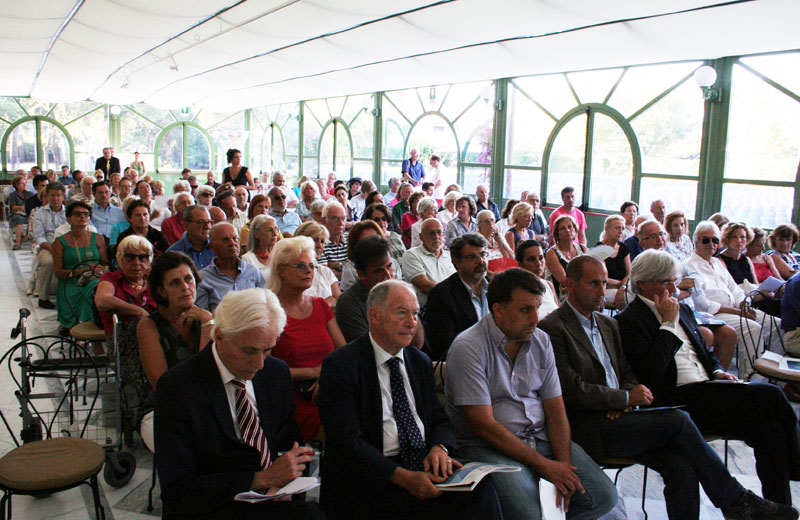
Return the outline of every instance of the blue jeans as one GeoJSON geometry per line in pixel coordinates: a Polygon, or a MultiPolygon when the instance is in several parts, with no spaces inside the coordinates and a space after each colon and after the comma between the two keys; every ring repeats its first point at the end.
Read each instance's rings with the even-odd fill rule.
{"type": "MultiPolygon", "coordinates": [[[[522,471],[513,473],[494,473],[489,476],[495,486],[501,505],[504,518],[518,520],[542,520],[538,486],[538,476],[534,470],[487,447],[474,446],[462,448],[461,453],[469,460],[497,463],[520,467],[522,471]]],[[[571,520],[587,520],[596,519],[614,508],[617,500],[617,492],[615,486],[599,467],[584,451],[579,445],[571,442],[571,464],[578,468],[576,472],[585,490],[584,494],[577,493],[571,497],[567,517],[571,520]]],[[[545,458],[554,459],[550,442],[535,439],[535,450],[545,458]]]]}

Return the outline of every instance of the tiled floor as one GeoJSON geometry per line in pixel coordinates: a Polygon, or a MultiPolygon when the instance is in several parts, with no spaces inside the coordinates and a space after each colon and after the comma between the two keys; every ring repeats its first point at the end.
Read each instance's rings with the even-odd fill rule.
{"type": "MultiPolygon", "coordinates": [[[[57,330],[56,312],[40,309],[36,305],[36,299],[25,295],[33,258],[29,250],[10,251],[7,238],[7,229],[3,229],[0,242],[0,323],[0,337],[6,346],[0,346],[0,353],[15,343],[6,335],[17,322],[19,308],[26,307],[32,311],[28,324],[28,335],[51,334],[57,330]]],[[[152,473],[152,456],[138,441],[132,451],[137,459],[137,469],[130,483],[119,489],[112,488],[101,478],[101,496],[108,519],[142,520],[160,516],[160,506],[157,487],[155,494],[155,509],[151,513],[146,510],[148,490],[152,473]]],[[[18,496],[13,499],[14,518],[29,520],[52,519],[74,520],[94,518],[93,502],[88,488],[82,487],[43,498],[18,496]]],[[[641,508],[643,467],[635,466],[622,471],[617,486],[622,499],[614,511],[606,517],[617,520],[644,518],[641,508]]],[[[751,450],[741,442],[733,441],[729,447],[729,468],[744,486],[760,494],[760,486],[755,474],[754,462],[751,450]]],[[[649,519],[658,520],[667,518],[663,496],[663,483],[658,474],[650,470],[648,477],[646,495],[646,508],[649,519]]],[[[0,408],[13,425],[16,433],[19,429],[18,404],[13,395],[13,382],[4,367],[0,367],[0,408]]],[[[722,515],[703,494],[701,519],[721,519],[722,515]]],[[[10,437],[4,429],[0,429],[0,456],[13,447],[10,437]]],[[[792,483],[795,504],[800,504],[800,483],[792,483]]],[[[713,442],[714,448],[722,455],[723,441],[713,442]]],[[[609,470],[608,475],[613,479],[614,473],[609,470]]]]}

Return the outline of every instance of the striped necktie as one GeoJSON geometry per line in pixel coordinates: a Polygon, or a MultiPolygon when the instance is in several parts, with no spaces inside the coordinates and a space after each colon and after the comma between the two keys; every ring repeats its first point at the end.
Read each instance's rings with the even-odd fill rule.
{"type": "Polygon", "coordinates": [[[266,437],[261,427],[256,411],[251,402],[247,399],[246,390],[246,383],[243,379],[234,378],[231,382],[236,388],[235,400],[237,420],[242,439],[246,444],[258,450],[260,454],[261,469],[266,469],[271,463],[266,437]]]}

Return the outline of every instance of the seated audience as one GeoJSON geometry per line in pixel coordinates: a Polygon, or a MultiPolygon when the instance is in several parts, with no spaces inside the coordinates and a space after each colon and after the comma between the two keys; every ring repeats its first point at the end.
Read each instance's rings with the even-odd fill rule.
{"type": "Polygon", "coordinates": [[[623,240],[635,235],[636,233],[636,220],[638,216],[638,204],[632,201],[625,201],[620,208],[620,214],[625,218],[625,227],[623,233],[623,240]]]}
{"type": "Polygon", "coordinates": [[[240,211],[246,214],[248,211],[250,193],[244,186],[239,186],[234,189],[234,195],[236,202],[236,208],[240,211]]]}
{"type": "Polygon", "coordinates": [[[392,217],[397,227],[400,228],[403,216],[410,210],[409,199],[413,192],[413,188],[411,184],[406,182],[403,182],[400,187],[395,202],[392,206],[392,217]]]}
{"type": "Polygon", "coordinates": [[[309,208],[311,219],[315,222],[321,225],[324,225],[324,222],[322,218],[322,212],[326,204],[326,201],[332,197],[328,197],[328,199],[318,199],[313,202],[309,208]]]}
{"type": "Polygon", "coordinates": [[[495,215],[495,219],[498,220],[501,218],[500,212],[497,204],[492,201],[488,198],[488,187],[480,183],[476,188],[476,208],[475,215],[478,211],[489,210],[495,215]]]}
{"type": "Polygon", "coordinates": [[[497,221],[498,229],[503,236],[507,233],[510,228],[515,225],[510,221],[513,209],[516,205],[520,203],[520,200],[512,198],[507,201],[501,213],[501,219],[497,221]]]}
{"type": "Polygon", "coordinates": [[[341,279],[343,267],[347,259],[347,234],[345,233],[346,221],[346,210],[344,206],[334,199],[328,202],[323,210],[323,217],[329,236],[324,248],[323,255],[326,264],[334,273],[337,277],[337,279],[341,279]]]}
{"type": "Polygon", "coordinates": [[[687,220],[683,211],[672,211],[666,217],[664,226],[668,234],[668,242],[667,249],[679,262],[683,262],[691,256],[694,251],[694,245],[692,239],[687,234],[689,229],[687,220]]]}
{"type": "Polygon", "coordinates": [[[72,200],[67,206],[65,215],[71,231],[55,239],[52,248],[53,269],[58,282],[57,308],[60,331],[71,328],[79,323],[93,320],[93,312],[92,308],[94,291],[100,277],[107,269],[106,265],[108,260],[106,246],[102,236],[87,229],[91,221],[91,205],[83,200],[72,200]]]}
{"type": "Polygon", "coordinates": [[[433,485],[441,482],[461,466],[448,453],[456,448],[454,432],[435,394],[433,372],[430,360],[416,348],[406,348],[417,324],[419,307],[412,288],[401,281],[387,280],[373,287],[368,298],[369,333],[330,354],[324,361],[320,377],[318,404],[326,439],[326,447],[322,464],[321,503],[331,519],[372,518],[416,518],[489,519],[502,518],[494,489],[485,479],[472,493],[443,493],[433,485]]]}
{"type": "MultiPolygon", "coordinates": [[[[155,202],[153,198],[152,189],[149,184],[149,182],[143,179],[137,182],[134,187],[133,194],[146,203],[150,211],[150,215],[151,221],[158,219],[162,216],[162,212],[155,206],[155,202]]],[[[162,219],[158,222],[160,223],[162,219]]]]}
{"type": "Polygon", "coordinates": [[[429,196],[425,196],[420,199],[417,204],[417,210],[418,220],[412,224],[410,231],[411,244],[410,247],[416,247],[422,244],[419,235],[421,228],[422,222],[429,218],[433,218],[437,217],[438,207],[436,200],[429,196]]]}
{"type": "Polygon", "coordinates": [[[487,258],[489,261],[500,258],[513,258],[513,253],[509,246],[495,224],[495,218],[493,213],[489,210],[483,210],[477,213],[477,232],[487,241],[486,250],[488,254],[487,258]]]}
{"type": "MultiPolygon", "coordinates": [[[[376,222],[369,220],[365,220],[357,223],[352,227],[348,235],[347,246],[347,261],[344,266],[340,283],[339,284],[341,291],[345,291],[355,283],[358,279],[357,273],[352,261],[353,252],[359,240],[367,236],[376,235],[383,236],[383,232],[376,222]]],[[[402,280],[402,270],[400,264],[394,259],[391,260],[395,279],[402,280]]]]}
{"type": "Polygon", "coordinates": [[[35,287],[39,294],[38,299],[38,307],[48,309],[55,309],[55,304],[50,301],[50,288],[53,282],[53,263],[52,250],[55,237],[55,232],[58,227],[66,223],[66,218],[64,205],[65,187],[59,183],[51,183],[45,189],[47,204],[38,209],[32,219],[34,235],[34,241],[37,266],[35,287]]]}
{"type": "Polygon", "coordinates": [[[147,203],[143,200],[134,200],[128,204],[125,210],[125,214],[130,226],[125,230],[119,233],[116,242],[112,245],[111,249],[114,256],[116,255],[116,249],[118,242],[128,236],[135,235],[140,236],[148,240],[153,247],[155,258],[169,249],[169,245],[162,233],[150,225],[150,209],[147,203]]]}
{"type": "Polygon", "coordinates": [[[189,192],[179,192],[173,196],[173,203],[174,215],[167,218],[162,222],[161,231],[170,246],[178,241],[186,230],[185,224],[183,219],[184,213],[187,207],[194,205],[194,199],[189,192]]]}
{"type": "Polygon", "coordinates": [[[58,182],[56,181],[51,181],[45,176],[36,175],[33,179],[33,183],[36,194],[30,197],[26,197],[25,202],[25,213],[27,217],[31,216],[33,210],[46,204],[46,195],[45,190],[47,185],[52,182],[58,182]]]}
{"type": "Polygon", "coordinates": [[[487,298],[490,313],[456,338],[447,354],[446,410],[455,428],[459,446],[463,455],[472,460],[512,465],[521,468],[517,473],[493,473],[487,477],[496,487],[505,518],[524,519],[541,518],[538,478],[548,479],[557,488],[557,503],[567,510],[569,518],[598,518],[612,509],[618,499],[615,486],[582,448],[570,440],[570,431],[549,336],[536,328],[538,321],[537,309],[541,303],[544,287],[532,274],[519,268],[512,268],[495,275],[489,285],[487,298]]]}
{"type": "Polygon", "coordinates": [[[564,301],[566,297],[566,291],[561,284],[566,280],[566,266],[570,260],[586,252],[586,248],[581,244],[576,242],[578,227],[572,216],[568,215],[563,215],[552,222],[552,238],[555,242],[554,246],[548,249],[545,255],[547,279],[551,281],[556,291],[559,301],[564,301]]]}
{"type": "Polygon", "coordinates": [[[391,210],[385,205],[381,203],[368,205],[363,216],[363,220],[371,220],[377,223],[381,229],[384,237],[389,241],[391,249],[391,255],[394,260],[401,262],[406,249],[399,234],[390,229],[392,222],[391,210]]]}
{"type": "Polygon", "coordinates": [[[202,279],[197,289],[197,305],[213,313],[219,303],[229,291],[237,291],[252,288],[263,288],[266,282],[259,269],[249,262],[243,261],[239,258],[239,252],[238,232],[232,224],[226,223],[218,223],[211,228],[209,243],[215,254],[215,258],[208,266],[201,270],[202,279]]]}
{"type": "Polygon", "coordinates": [[[300,438],[306,441],[325,441],[325,435],[322,429],[316,404],[318,389],[317,381],[320,376],[322,360],[335,349],[344,345],[345,341],[328,304],[323,298],[309,296],[305,291],[311,287],[315,272],[315,255],[313,241],[307,237],[296,237],[282,240],[275,246],[270,263],[270,275],[268,288],[278,296],[279,301],[287,316],[286,326],[278,339],[272,354],[288,364],[294,389],[293,396],[300,433],[300,438]]]}
{"type": "Polygon", "coordinates": [[[627,303],[626,293],[631,264],[630,254],[626,246],[621,242],[624,230],[624,217],[617,215],[612,215],[606,218],[604,225],[604,230],[597,245],[604,245],[614,249],[615,253],[604,260],[608,276],[605,294],[605,302],[614,305],[617,310],[623,309],[627,303]]]}
{"type": "Polygon", "coordinates": [[[227,222],[227,217],[223,210],[216,206],[213,206],[207,209],[210,217],[213,224],[215,224],[223,222],[227,222]]]}
{"type": "MultiPolygon", "coordinates": [[[[252,223],[255,217],[262,215],[268,215],[270,210],[269,199],[265,196],[261,194],[257,194],[251,200],[247,210],[247,223],[239,231],[239,239],[243,254],[249,251],[249,237],[252,223]]],[[[279,230],[278,239],[283,238],[279,230]]]]}
{"type": "Polygon", "coordinates": [[[13,250],[20,249],[23,236],[23,227],[27,222],[27,217],[25,209],[27,199],[36,198],[36,195],[26,190],[26,177],[18,176],[12,180],[13,191],[9,195],[6,202],[11,212],[9,223],[14,239],[13,246],[13,250]]]}
{"type": "MultiPolygon", "coordinates": [[[[637,255],[643,251],[642,247],[639,243],[639,239],[638,234],[640,226],[645,222],[651,219],[646,215],[639,215],[635,221],[636,232],[634,234],[623,241],[630,253],[631,257],[631,261],[633,261],[637,255]]],[[[666,239],[664,242],[666,248],[666,239]]]]}
{"type": "Polygon", "coordinates": [[[570,261],[567,270],[568,299],[558,310],[539,323],[539,328],[550,336],[573,439],[600,465],[607,458],[631,458],[661,473],[665,483],[664,494],[669,518],[677,519],[700,519],[700,497],[698,487],[699,482],[715,506],[721,508],[725,518],[748,518],[754,513],[771,517],[788,517],[791,508],[766,501],[746,490],[730,474],[714,450],[707,443],[686,412],[676,409],[647,413],[630,413],[630,407],[649,406],[654,400],[649,387],[637,383],[636,377],[624,356],[617,322],[603,314],[604,287],[608,278],[604,264],[592,256],[582,256],[570,261]]]}
{"type": "Polygon", "coordinates": [[[453,240],[462,235],[468,233],[475,233],[477,230],[477,223],[475,217],[477,213],[477,206],[474,200],[469,195],[463,195],[456,201],[456,216],[448,222],[445,228],[445,246],[449,247],[453,240]]]}
{"type": "Polygon", "coordinates": [[[319,198],[323,201],[327,201],[332,195],[328,192],[327,187],[327,183],[326,179],[319,177],[315,182],[317,187],[317,191],[319,195],[319,198]]]}
{"type": "Polygon", "coordinates": [[[439,210],[436,216],[445,228],[450,221],[456,216],[456,202],[463,195],[457,191],[451,191],[445,195],[442,204],[442,206],[439,210]]]}
{"type": "Polygon", "coordinates": [[[542,319],[558,308],[559,303],[557,293],[552,283],[545,278],[545,248],[542,242],[534,240],[526,240],[517,245],[515,257],[519,267],[533,274],[544,286],[544,291],[541,304],[538,310],[538,316],[542,319]]]}
{"type": "Polygon", "coordinates": [[[211,207],[214,198],[216,193],[215,189],[210,186],[205,185],[201,185],[196,189],[195,193],[197,204],[203,206],[207,207],[211,207]]]}
{"type": "Polygon", "coordinates": [[[651,202],[650,211],[649,217],[657,222],[662,226],[665,226],[665,217],[667,213],[665,203],[661,199],[656,199],[651,202]]]}
{"type": "Polygon", "coordinates": [[[427,294],[440,282],[456,272],[452,264],[449,251],[443,248],[444,244],[443,230],[441,223],[438,219],[429,219],[423,222],[421,234],[422,240],[422,245],[408,250],[404,253],[402,264],[403,279],[415,287],[420,307],[424,307],[427,299],[427,294]]]}
{"type": "Polygon", "coordinates": [[[210,265],[215,255],[209,244],[209,233],[212,226],[212,221],[206,207],[199,205],[187,206],[183,213],[183,220],[186,230],[178,241],[171,245],[167,250],[171,252],[180,252],[188,256],[199,270],[201,270],[210,265]]]}
{"type": "Polygon", "coordinates": [[[311,449],[297,447],[297,429],[290,393],[290,376],[285,363],[269,355],[286,321],[285,314],[274,295],[265,290],[254,289],[228,294],[217,311],[213,326],[213,345],[163,375],[157,389],[155,413],[156,465],[161,486],[164,515],[171,518],[200,519],[237,518],[325,519],[318,503],[289,500],[272,500],[254,504],[236,501],[234,497],[239,493],[253,490],[264,492],[280,488],[300,476],[311,456],[311,449]]]}
{"type": "Polygon", "coordinates": [[[96,182],[92,187],[93,196],[92,209],[92,225],[94,225],[100,235],[102,235],[107,242],[110,235],[111,228],[117,223],[125,220],[125,215],[122,209],[111,204],[111,193],[110,186],[105,182],[96,182]]]}
{"type": "Polygon", "coordinates": [[[273,218],[265,214],[261,214],[253,218],[249,224],[247,252],[242,255],[242,260],[251,264],[258,268],[265,280],[269,278],[269,260],[272,249],[278,240],[279,230],[273,218]]]}
{"type": "Polygon", "coordinates": [[[306,292],[308,296],[324,298],[332,309],[336,307],[338,299],[341,293],[339,281],[334,272],[327,266],[324,254],[324,248],[329,238],[329,234],[327,228],[314,222],[305,222],[297,229],[296,236],[307,236],[313,240],[315,247],[315,259],[316,265],[314,278],[311,286],[306,292]]]}
{"type": "Polygon", "coordinates": [[[487,267],[488,255],[486,249],[486,240],[480,235],[468,232],[454,240],[449,250],[456,272],[436,285],[428,295],[423,322],[430,353],[433,360],[443,360],[456,336],[476,323],[489,312],[486,293],[492,275],[488,273],[487,267]]]}
{"type": "Polygon", "coordinates": [[[319,195],[317,191],[317,187],[315,183],[308,180],[300,185],[300,199],[297,204],[296,209],[297,215],[305,222],[311,219],[311,206],[315,200],[319,200],[319,195]]]}
{"type": "Polygon", "coordinates": [[[756,227],[750,228],[754,235],[746,247],[745,253],[752,263],[758,284],[772,276],[779,280],[784,280],[778,270],[774,260],[775,257],[764,253],[767,234],[762,228],[756,227]]]}
{"type": "Polygon", "coordinates": [[[753,240],[753,234],[749,227],[744,224],[731,222],[725,225],[721,230],[720,242],[724,249],[715,256],[723,261],[728,271],[736,284],[741,285],[745,280],[752,284],[756,285],[756,278],[753,265],[745,253],[746,245],[753,240]]]}
{"type": "Polygon", "coordinates": [[[221,209],[225,215],[225,221],[233,225],[237,233],[237,241],[238,239],[238,234],[242,228],[247,222],[247,215],[236,207],[236,199],[232,190],[219,192],[215,200],[215,205],[221,209]]]}
{"type": "Polygon", "coordinates": [[[75,193],[70,196],[70,200],[80,200],[86,202],[90,204],[93,200],[92,189],[93,184],[98,181],[95,177],[87,175],[81,178],[79,185],[79,189],[75,193]]]}
{"type": "Polygon", "coordinates": [[[720,229],[730,222],[730,219],[725,215],[718,212],[711,215],[708,219],[710,221],[717,225],[718,228],[720,229]]]}
{"type": "MultiPolygon", "coordinates": [[[[800,479],[800,441],[797,418],[781,389],[771,384],[756,382],[741,384],[735,376],[725,372],[697,330],[697,324],[690,308],[677,302],[672,296],[680,269],[678,262],[667,253],[660,251],[645,251],[632,265],[631,282],[637,295],[625,310],[615,316],[619,324],[623,350],[639,381],[652,391],[654,405],[683,405],[702,434],[742,440],[754,449],[757,473],[762,485],[762,494],[765,499],[787,505],[791,504],[790,479],[800,479]],[[733,381],[719,384],[714,381],[733,381]]],[[[704,238],[708,236],[703,230],[716,230],[716,224],[705,222],[699,224],[695,235],[704,238]]],[[[764,515],[763,518],[796,518],[797,514],[779,514],[774,510],[774,516],[764,515]]],[[[703,244],[695,240],[698,252],[710,251],[712,243],[703,244]]],[[[719,261],[718,269],[727,273],[719,261]]]]}
{"type": "Polygon", "coordinates": [[[112,314],[116,314],[120,323],[128,323],[147,316],[157,309],[157,304],[150,293],[146,281],[153,257],[152,245],[145,239],[136,235],[124,238],[117,247],[116,260],[120,270],[106,273],[100,278],[94,297],[95,304],[98,310],[106,335],[111,334],[113,325],[112,314]]]}
{"type": "MultiPolygon", "coordinates": [[[[378,203],[384,204],[385,202],[383,196],[379,191],[375,190],[375,191],[370,192],[367,196],[365,200],[365,209],[371,205],[371,204],[378,203]]],[[[363,221],[363,215],[362,218],[363,221]]]]}
{"type": "Polygon", "coordinates": [[[527,203],[521,202],[514,206],[508,219],[511,224],[505,235],[505,239],[510,249],[515,250],[517,244],[525,240],[529,240],[534,238],[534,232],[529,228],[534,216],[533,207],[527,203]]]}
{"type": "Polygon", "coordinates": [[[284,237],[289,237],[293,236],[297,228],[302,222],[297,213],[288,210],[286,206],[286,200],[287,196],[285,191],[281,187],[275,186],[268,191],[271,208],[268,214],[275,219],[279,229],[284,237]]]}
{"type": "MultiPolygon", "coordinates": [[[[333,199],[339,203],[344,208],[345,214],[345,229],[348,230],[355,224],[356,220],[350,207],[349,204],[347,187],[342,184],[336,187],[334,191],[334,195],[333,199]]],[[[327,202],[330,203],[331,199],[327,202]]]]}
{"type": "Polygon", "coordinates": [[[403,243],[408,248],[412,247],[411,231],[412,225],[421,219],[420,214],[418,211],[418,202],[426,195],[420,191],[416,191],[410,195],[408,201],[409,211],[402,216],[400,227],[402,234],[403,243]]]}
{"type": "Polygon", "coordinates": [[[361,220],[364,210],[368,204],[367,199],[370,193],[374,192],[376,188],[373,182],[369,180],[365,180],[361,183],[360,192],[350,198],[349,203],[355,220],[361,220]]]}
{"type": "Polygon", "coordinates": [[[533,233],[533,239],[546,243],[548,239],[548,233],[547,220],[541,210],[541,197],[536,193],[529,193],[525,200],[533,209],[533,217],[529,226],[529,228],[533,233]]]}
{"type": "Polygon", "coordinates": [[[794,224],[789,223],[776,226],[771,233],[769,237],[769,242],[772,250],[768,252],[772,257],[779,273],[783,279],[787,280],[800,270],[800,254],[792,250],[800,237],[800,233],[794,224]]]}

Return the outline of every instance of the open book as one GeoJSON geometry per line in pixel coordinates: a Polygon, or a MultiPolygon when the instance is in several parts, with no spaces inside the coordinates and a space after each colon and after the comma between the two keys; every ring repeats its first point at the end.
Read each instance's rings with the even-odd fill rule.
{"type": "Polygon", "coordinates": [[[497,472],[518,472],[522,470],[518,467],[505,465],[476,462],[471,462],[466,464],[445,481],[435,486],[444,491],[472,491],[486,475],[497,472]]]}
{"type": "Polygon", "coordinates": [[[262,494],[253,490],[246,492],[240,493],[235,496],[235,500],[238,501],[253,503],[280,498],[288,495],[292,495],[306,492],[319,486],[319,479],[316,477],[298,477],[283,487],[273,494],[262,494]]]}

